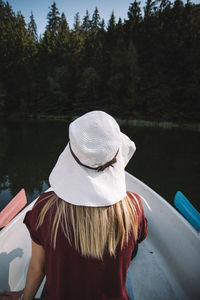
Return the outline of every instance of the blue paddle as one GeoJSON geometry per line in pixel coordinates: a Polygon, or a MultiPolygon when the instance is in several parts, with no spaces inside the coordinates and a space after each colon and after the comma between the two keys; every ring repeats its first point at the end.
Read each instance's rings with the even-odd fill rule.
{"type": "Polygon", "coordinates": [[[177,192],[174,198],[174,205],[189,222],[197,231],[200,231],[200,214],[194,207],[190,202],[184,195],[181,191],[177,191],[177,192]]]}

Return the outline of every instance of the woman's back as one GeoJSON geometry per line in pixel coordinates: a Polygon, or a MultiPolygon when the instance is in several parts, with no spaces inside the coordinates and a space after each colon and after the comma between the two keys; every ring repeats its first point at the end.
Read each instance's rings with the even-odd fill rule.
{"type": "Polygon", "coordinates": [[[130,231],[128,243],[124,242],[123,248],[119,242],[114,255],[110,255],[108,249],[105,249],[102,259],[82,255],[75,247],[73,235],[73,230],[71,227],[71,245],[61,226],[59,226],[57,234],[55,248],[52,238],[52,223],[57,209],[57,205],[52,205],[45,217],[43,222],[40,227],[37,226],[38,222],[38,217],[44,207],[52,196],[52,192],[42,194],[31,211],[26,216],[24,221],[30,232],[33,241],[43,246],[45,250],[45,272],[46,276],[45,293],[44,299],[57,299],[61,300],[68,299],[98,300],[109,299],[129,299],[126,290],[126,274],[136,242],[139,243],[147,236],[147,222],[145,218],[141,201],[139,196],[131,193],[126,193],[131,200],[136,210],[138,218],[138,234],[137,241],[135,241],[134,234],[130,231]]]}

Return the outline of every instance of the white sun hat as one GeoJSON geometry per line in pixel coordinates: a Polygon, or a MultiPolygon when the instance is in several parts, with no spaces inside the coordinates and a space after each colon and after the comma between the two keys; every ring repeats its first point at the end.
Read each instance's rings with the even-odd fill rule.
{"type": "Polygon", "coordinates": [[[99,207],[112,205],[123,199],[126,195],[125,167],[136,150],[135,143],[129,139],[126,135],[121,132],[119,126],[113,117],[102,111],[92,111],[78,118],[69,125],[69,142],[59,157],[56,164],[49,177],[49,181],[52,188],[58,197],[69,203],[80,206],[99,207]]]}

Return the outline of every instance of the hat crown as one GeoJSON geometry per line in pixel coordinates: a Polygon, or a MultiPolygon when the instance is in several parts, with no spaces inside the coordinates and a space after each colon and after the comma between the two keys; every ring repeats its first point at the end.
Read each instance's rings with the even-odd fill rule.
{"type": "Polygon", "coordinates": [[[82,163],[91,167],[97,167],[103,165],[109,161],[114,157],[120,146],[120,128],[115,119],[106,113],[101,111],[95,111],[84,114],[82,117],[78,118],[70,124],[69,129],[69,134],[70,142],[72,149],[74,153],[82,163]]]}
{"type": "Polygon", "coordinates": [[[69,129],[69,135],[70,141],[60,155],[49,177],[50,184],[57,196],[65,201],[74,205],[93,207],[99,207],[112,205],[123,199],[126,195],[126,188],[125,173],[124,169],[136,149],[135,144],[126,135],[122,133],[116,121],[109,115],[100,111],[93,111],[82,116],[71,123],[69,129]]]}

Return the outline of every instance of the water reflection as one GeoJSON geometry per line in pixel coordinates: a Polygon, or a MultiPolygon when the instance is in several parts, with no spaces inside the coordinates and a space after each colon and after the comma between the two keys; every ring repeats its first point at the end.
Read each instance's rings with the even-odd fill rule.
{"type": "MultiPolygon", "coordinates": [[[[64,148],[68,140],[68,122],[42,121],[0,121],[0,211],[20,189],[25,188],[29,203],[43,191],[48,188],[48,177],[56,161],[58,156],[64,148]]],[[[199,132],[186,131],[175,129],[171,129],[131,127],[124,127],[123,131],[131,137],[135,142],[137,147],[137,151],[126,169],[150,186],[167,200],[172,203],[175,193],[179,189],[194,203],[196,208],[200,210],[198,181],[200,168],[199,147],[199,132]]]]}
{"type": "Polygon", "coordinates": [[[132,130],[128,129],[131,136],[135,138],[137,149],[134,159],[130,163],[127,168],[130,172],[143,181],[162,196],[169,202],[172,204],[174,196],[177,190],[181,190],[195,206],[200,212],[199,189],[198,179],[200,178],[200,160],[199,153],[200,149],[199,136],[199,132],[188,131],[177,129],[145,128],[132,128],[132,130]]]}
{"type": "Polygon", "coordinates": [[[67,140],[67,125],[61,123],[37,121],[38,122],[32,121],[28,122],[24,121],[11,121],[7,122],[1,122],[0,137],[1,144],[0,149],[0,209],[2,209],[8,201],[11,195],[13,197],[24,186],[29,202],[36,196],[48,187],[48,176],[55,162],[58,155],[62,150],[67,140]]]}

